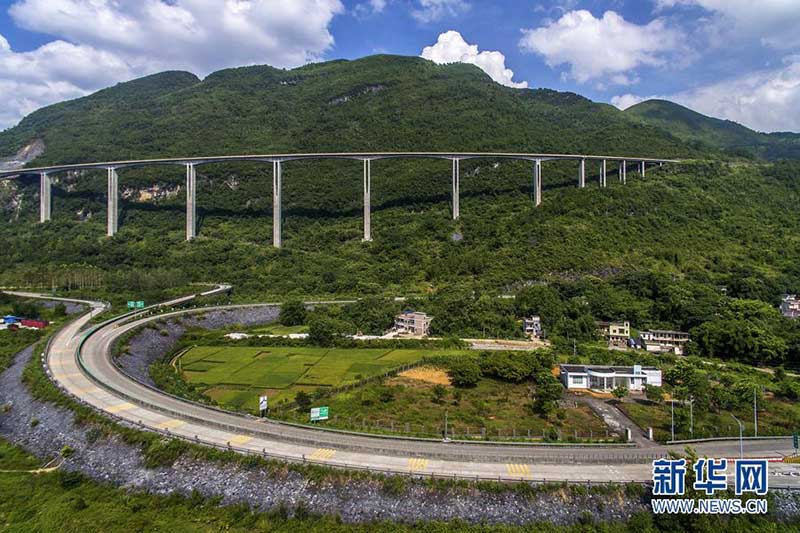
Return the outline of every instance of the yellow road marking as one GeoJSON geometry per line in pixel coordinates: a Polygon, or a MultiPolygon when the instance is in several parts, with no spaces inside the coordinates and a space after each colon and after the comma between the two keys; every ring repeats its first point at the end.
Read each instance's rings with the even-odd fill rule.
{"type": "Polygon", "coordinates": [[[253,437],[244,435],[237,435],[230,439],[230,444],[232,445],[236,445],[238,446],[243,445],[253,440],[253,437]]]}
{"type": "Polygon", "coordinates": [[[414,471],[418,471],[425,470],[428,464],[428,460],[420,458],[410,458],[408,461],[408,466],[409,470],[414,471]]]}
{"type": "Polygon", "coordinates": [[[159,429],[174,429],[184,425],[185,423],[184,421],[173,419],[171,419],[156,425],[155,427],[159,429]]]}
{"type": "Polygon", "coordinates": [[[506,468],[509,475],[530,475],[530,465],[526,464],[506,464],[506,468]]]}
{"type": "Polygon", "coordinates": [[[107,408],[106,411],[110,413],[117,413],[135,408],[135,405],[131,403],[126,402],[121,404],[120,404],[107,408]]]}
{"type": "Polygon", "coordinates": [[[322,448],[318,449],[309,456],[313,460],[326,460],[330,459],[335,455],[336,451],[332,449],[322,448]]]}

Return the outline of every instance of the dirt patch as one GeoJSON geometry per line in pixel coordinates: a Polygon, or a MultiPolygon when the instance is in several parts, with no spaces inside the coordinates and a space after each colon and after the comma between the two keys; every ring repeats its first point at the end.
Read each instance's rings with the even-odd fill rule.
{"type": "Polygon", "coordinates": [[[429,367],[418,367],[410,369],[399,374],[400,377],[407,378],[424,382],[449,386],[451,385],[451,380],[445,371],[437,368],[429,367]]]}

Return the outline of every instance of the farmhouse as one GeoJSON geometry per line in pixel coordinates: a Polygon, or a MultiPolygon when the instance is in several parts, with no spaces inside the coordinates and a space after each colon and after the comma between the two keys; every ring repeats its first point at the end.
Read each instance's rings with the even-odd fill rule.
{"type": "Polygon", "coordinates": [[[615,322],[598,321],[597,324],[599,330],[602,336],[607,339],[610,346],[625,347],[627,344],[630,337],[630,325],[629,321],[615,322]]]}
{"type": "Polygon", "coordinates": [[[685,346],[688,342],[690,338],[689,333],[685,332],[669,330],[649,330],[640,333],[640,342],[647,351],[657,353],[673,353],[677,355],[682,355],[685,350],[685,346]]]}
{"type": "Polygon", "coordinates": [[[523,318],[523,331],[526,336],[532,339],[538,339],[542,337],[543,333],[541,319],[539,315],[534,315],[534,316],[523,318]]]}
{"type": "Polygon", "coordinates": [[[394,329],[397,333],[404,334],[408,334],[422,336],[426,336],[429,334],[430,324],[433,318],[424,313],[411,310],[406,310],[395,317],[394,329]]]}
{"type": "Polygon", "coordinates": [[[568,390],[577,389],[587,389],[599,391],[610,391],[617,387],[622,386],[632,391],[642,391],[645,385],[661,386],[662,382],[660,369],[653,367],[642,367],[641,365],[627,366],[576,365],[562,364],[560,368],[560,377],[563,384],[568,390]]]}
{"type": "Polygon", "coordinates": [[[796,295],[791,295],[787,294],[783,296],[780,306],[780,309],[783,316],[790,318],[795,318],[800,317],[800,298],[796,295]]]}

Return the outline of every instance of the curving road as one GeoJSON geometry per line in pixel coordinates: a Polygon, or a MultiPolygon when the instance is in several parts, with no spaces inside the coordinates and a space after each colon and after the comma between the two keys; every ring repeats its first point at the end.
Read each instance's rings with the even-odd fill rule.
{"type": "MultiPolygon", "coordinates": [[[[103,303],[84,301],[92,310],[61,329],[53,338],[46,356],[51,378],[65,391],[106,414],[147,429],[217,447],[234,449],[246,453],[261,454],[285,460],[313,462],[334,466],[386,472],[410,473],[427,476],[515,480],[582,481],[647,481],[651,479],[650,461],[672,450],[681,451],[684,446],[559,446],[449,442],[371,436],[298,427],[227,412],[182,400],[142,384],[123,374],[111,361],[111,348],[115,340],[127,332],[148,322],[170,316],[232,307],[224,306],[177,311],[150,316],[129,313],[83,332],[90,319],[103,310],[103,303]]],[[[793,452],[791,439],[762,439],[744,441],[745,456],[778,459],[793,452]]],[[[739,455],[739,441],[718,441],[692,444],[700,455],[735,458],[739,455]]],[[[800,466],[773,463],[770,470],[781,484],[800,487],[800,466]]],[[[186,301],[189,297],[162,304],[158,308],[186,301]]],[[[11,293],[29,297],[48,297],[24,293],[11,293]]]]}

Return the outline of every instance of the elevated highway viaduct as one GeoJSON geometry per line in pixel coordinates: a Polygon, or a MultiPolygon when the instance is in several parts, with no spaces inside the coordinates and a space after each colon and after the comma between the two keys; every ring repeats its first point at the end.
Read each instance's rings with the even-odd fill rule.
{"type": "Polygon", "coordinates": [[[542,162],[564,160],[577,162],[577,187],[586,187],[587,163],[598,164],[598,179],[600,187],[606,187],[609,162],[616,163],[618,167],[617,173],[620,183],[627,183],[627,170],[631,167],[638,170],[640,176],[645,178],[647,165],[661,165],[678,161],[670,159],[624,156],[565,154],[463,152],[349,152],[345,153],[315,153],[244,155],[149,159],[59,165],[0,171],[0,180],[13,179],[22,174],[38,174],[40,179],[40,222],[44,223],[51,219],[51,200],[52,175],[60,173],[102,169],[107,170],[107,236],[115,236],[119,226],[119,171],[123,169],[164,165],[183,166],[186,171],[186,240],[192,240],[197,234],[196,167],[209,164],[251,161],[273,164],[273,246],[280,248],[282,244],[282,184],[284,164],[290,161],[344,159],[363,161],[363,241],[372,241],[371,220],[371,161],[390,159],[431,159],[450,160],[452,164],[452,219],[460,218],[460,161],[478,159],[529,161],[532,166],[532,195],[535,206],[542,204],[542,162]]]}

